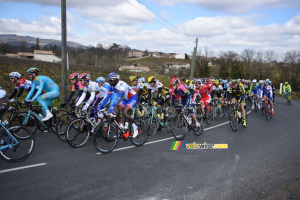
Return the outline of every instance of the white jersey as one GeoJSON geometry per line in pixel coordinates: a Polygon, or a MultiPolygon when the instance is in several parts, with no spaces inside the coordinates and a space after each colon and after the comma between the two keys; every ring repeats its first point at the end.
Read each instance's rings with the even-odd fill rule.
{"type": "Polygon", "coordinates": [[[139,90],[144,88],[144,85],[142,83],[138,83],[136,86],[132,86],[132,88],[136,89],[136,91],[140,91],[139,90]]]}
{"type": "Polygon", "coordinates": [[[88,92],[86,91],[93,92],[99,92],[100,91],[100,87],[99,86],[96,82],[90,81],[89,82],[88,86],[84,86],[84,92],[88,92]]]}
{"type": "Polygon", "coordinates": [[[0,98],[6,97],[6,91],[4,90],[0,87],[0,98]]]}
{"type": "Polygon", "coordinates": [[[191,89],[195,89],[194,85],[192,84],[188,84],[190,85],[185,85],[186,89],[190,90],[191,89]]]}
{"type": "Polygon", "coordinates": [[[133,88],[128,85],[128,84],[123,81],[119,81],[116,86],[112,87],[111,86],[111,90],[113,90],[113,91],[118,93],[119,92],[124,92],[124,99],[129,99],[135,95],[136,95],[136,93],[133,89],[133,88]]]}
{"type": "Polygon", "coordinates": [[[220,84],[217,88],[214,84],[213,88],[213,92],[214,91],[218,93],[221,93],[223,90],[223,88],[220,84]]]}
{"type": "Polygon", "coordinates": [[[99,93],[97,94],[97,98],[103,98],[107,96],[108,92],[108,90],[104,87],[103,86],[99,88],[99,93]]]}

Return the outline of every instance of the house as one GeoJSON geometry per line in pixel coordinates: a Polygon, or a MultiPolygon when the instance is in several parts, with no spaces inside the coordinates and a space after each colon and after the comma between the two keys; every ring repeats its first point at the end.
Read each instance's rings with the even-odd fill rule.
{"type": "Polygon", "coordinates": [[[62,60],[62,59],[56,56],[55,55],[52,51],[40,50],[34,50],[34,60],[37,60],[49,62],[61,62],[62,60]]]}
{"type": "Polygon", "coordinates": [[[190,68],[190,64],[166,64],[165,71],[165,73],[169,73],[171,69],[176,75],[179,71],[188,69],[190,68]]]}
{"type": "Polygon", "coordinates": [[[6,53],[6,56],[9,57],[15,57],[19,58],[19,55],[17,54],[10,53],[6,53]]]}
{"type": "Polygon", "coordinates": [[[17,53],[19,58],[26,58],[33,59],[34,58],[34,54],[29,52],[19,52],[17,53]]]}
{"type": "Polygon", "coordinates": [[[177,54],[173,57],[175,57],[175,59],[185,59],[185,54],[177,54]]]}
{"type": "Polygon", "coordinates": [[[137,66],[138,67],[131,65],[133,66],[122,66],[118,69],[121,71],[126,71],[124,70],[135,72],[147,72],[151,70],[147,67],[143,67],[137,66]]]}
{"type": "Polygon", "coordinates": [[[144,55],[143,51],[137,50],[132,50],[130,51],[129,51],[127,56],[130,57],[143,57],[143,53],[144,55]]]}

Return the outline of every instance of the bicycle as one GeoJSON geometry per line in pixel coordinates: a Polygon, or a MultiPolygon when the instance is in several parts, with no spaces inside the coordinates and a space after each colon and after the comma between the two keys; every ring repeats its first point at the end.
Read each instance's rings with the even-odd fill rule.
{"type": "Polygon", "coordinates": [[[215,121],[216,120],[220,119],[218,118],[223,118],[225,116],[223,107],[221,105],[220,99],[217,97],[216,96],[212,102],[212,108],[215,121]]]}
{"type": "MultiPolygon", "coordinates": [[[[232,103],[231,106],[230,121],[230,125],[233,131],[237,131],[238,129],[239,124],[242,123],[242,112],[240,107],[240,103],[232,103]]],[[[247,115],[246,113],[246,117],[247,119],[247,115]]]]}
{"type": "Polygon", "coordinates": [[[286,95],[288,105],[291,105],[291,92],[287,92],[286,95]]]}
{"type": "Polygon", "coordinates": [[[147,126],[144,120],[140,119],[134,119],[134,122],[138,127],[139,132],[136,138],[132,137],[133,133],[132,127],[133,126],[129,125],[128,129],[121,127],[115,119],[116,115],[106,113],[104,109],[100,110],[100,111],[103,116],[104,120],[95,128],[95,133],[93,139],[94,147],[99,151],[104,154],[112,152],[116,147],[118,142],[119,137],[125,141],[129,140],[130,138],[131,143],[136,146],[140,146],[144,144],[147,140],[148,136],[147,131],[147,126]]]}
{"type": "Polygon", "coordinates": [[[269,101],[270,101],[269,99],[265,100],[266,99],[262,99],[262,107],[261,112],[262,110],[262,115],[265,115],[267,121],[268,120],[271,118],[272,118],[272,111],[271,106],[269,101]]]}
{"type": "Polygon", "coordinates": [[[203,119],[201,118],[202,119],[197,119],[200,124],[200,127],[197,127],[196,124],[195,120],[191,117],[188,117],[189,114],[187,109],[185,112],[184,112],[182,108],[177,108],[176,115],[174,121],[176,123],[175,126],[175,130],[173,131],[173,135],[175,139],[181,141],[184,139],[187,132],[188,131],[193,131],[196,136],[200,136],[203,132],[204,129],[203,124],[203,119]]]}
{"type": "Polygon", "coordinates": [[[12,124],[20,124],[25,126],[31,131],[34,136],[37,130],[44,131],[50,130],[56,133],[55,126],[57,118],[57,116],[62,114],[66,111],[62,111],[58,112],[55,107],[50,106],[49,108],[53,115],[53,117],[46,121],[42,121],[41,106],[37,105],[32,105],[32,103],[30,102],[25,102],[26,107],[29,111],[24,111],[17,114],[12,120],[12,124]],[[35,107],[35,109],[32,108],[35,107]]]}
{"type": "Polygon", "coordinates": [[[203,121],[205,120],[208,126],[209,125],[213,122],[213,120],[214,116],[212,111],[210,112],[208,112],[206,107],[202,101],[199,101],[199,103],[194,103],[195,108],[195,112],[197,120],[201,120],[203,121]]]}
{"type": "Polygon", "coordinates": [[[13,117],[22,111],[19,108],[19,107],[24,108],[26,108],[22,106],[21,102],[15,101],[13,102],[11,102],[10,105],[9,109],[5,111],[1,114],[0,120],[3,122],[7,122],[5,123],[12,125],[11,123],[13,118],[15,118],[13,117]]]}
{"type": "Polygon", "coordinates": [[[13,126],[8,128],[0,122],[0,128],[3,128],[2,129],[0,133],[0,137],[4,142],[4,144],[0,145],[0,155],[5,161],[12,162],[19,162],[24,160],[30,156],[35,146],[35,140],[33,135],[32,134],[26,127],[22,126],[13,126]],[[16,135],[20,135],[24,136],[20,138],[16,137],[16,135]]]}
{"type": "Polygon", "coordinates": [[[151,137],[155,135],[159,127],[166,128],[167,132],[169,133],[173,131],[175,126],[173,118],[174,118],[172,111],[171,113],[169,107],[165,108],[165,105],[164,107],[160,109],[165,109],[164,114],[162,112],[159,116],[157,113],[158,108],[159,109],[156,105],[152,105],[151,107],[151,111],[148,117],[144,119],[146,120],[145,121],[148,126],[148,136],[151,137]]]}

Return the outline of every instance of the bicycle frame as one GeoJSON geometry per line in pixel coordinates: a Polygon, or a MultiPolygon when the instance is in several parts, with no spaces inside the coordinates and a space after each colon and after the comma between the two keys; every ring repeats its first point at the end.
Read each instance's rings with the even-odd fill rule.
{"type": "Polygon", "coordinates": [[[7,144],[1,147],[0,146],[0,151],[2,151],[8,148],[10,148],[19,144],[19,143],[16,139],[6,128],[2,123],[1,121],[0,123],[1,127],[3,128],[8,136],[8,140],[7,144]]]}

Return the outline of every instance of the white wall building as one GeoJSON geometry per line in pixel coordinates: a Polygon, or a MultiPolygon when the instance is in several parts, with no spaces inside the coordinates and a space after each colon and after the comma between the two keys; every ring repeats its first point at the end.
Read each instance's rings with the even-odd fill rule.
{"type": "Polygon", "coordinates": [[[56,56],[55,55],[52,51],[38,50],[34,50],[34,60],[37,60],[49,62],[61,62],[62,60],[62,59],[56,56]]]}
{"type": "Polygon", "coordinates": [[[185,54],[177,54],[173,57],[175,57],[175,59],[185,59],[185,54]]]}

